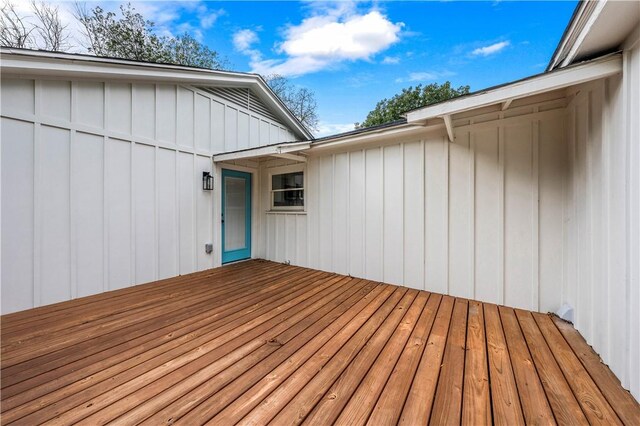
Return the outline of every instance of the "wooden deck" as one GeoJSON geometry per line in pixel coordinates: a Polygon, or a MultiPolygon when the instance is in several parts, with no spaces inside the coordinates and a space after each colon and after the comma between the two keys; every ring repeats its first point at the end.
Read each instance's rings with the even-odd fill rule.
{"type": "Polygon", "coordinates": [[[113,421],[119,424],[277,424],[307,423],[312,424],[474,424],[640,424],[640,407],[572,327],[547,315],[523,311],[312,270],[261,261],[252,261],[4,316],[2,320],[2,424],[100,424],[113,421]]]}

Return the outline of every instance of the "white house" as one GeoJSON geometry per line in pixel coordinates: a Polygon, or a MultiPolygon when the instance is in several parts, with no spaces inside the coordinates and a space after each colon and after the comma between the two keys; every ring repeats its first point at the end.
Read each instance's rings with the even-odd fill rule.
{"type": "Polygon", "coordinates": [[[7,313],[205,269],[245,258],[262,258],[546,313],[570,305],[574,324],[637,399],[640,395],[640,6],[639,2],[599,1],[579,5],[545,73],[409,112],[400,122],[315,140],[256,75],[211,71],[83,56],[2,49],[2,312],[7,313]],[[205,172],[213,175],[212,190],[206,190],[205,172]]]}

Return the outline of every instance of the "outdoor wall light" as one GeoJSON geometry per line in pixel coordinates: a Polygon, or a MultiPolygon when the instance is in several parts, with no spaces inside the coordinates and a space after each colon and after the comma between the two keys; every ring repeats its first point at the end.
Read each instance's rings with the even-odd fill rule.
{"type": "Polygon", "coordinates": [[[205,171],[202,178],[203,190],[208,191],[213,190],[213,177],[210,172],[205,171]]]}

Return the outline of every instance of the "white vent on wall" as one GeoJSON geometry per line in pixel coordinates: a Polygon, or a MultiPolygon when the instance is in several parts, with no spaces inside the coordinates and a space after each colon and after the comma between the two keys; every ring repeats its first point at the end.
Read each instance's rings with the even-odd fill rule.
{"type": "Polygon", "coordinates": [[[566,303],[565,303],[556,311],[556,315],[562,319],[569,322],[573,323],[574,321],[574,310],[572,306],[566,303]]]}
{"type": "Polygon", "coordinates": [[[214,95],[234,105],[267,118],[280,124],[276,115],[265,105],[263,101],[248,88],[233,88],[211,87],[199,87],[199,89],[214,95]]]}

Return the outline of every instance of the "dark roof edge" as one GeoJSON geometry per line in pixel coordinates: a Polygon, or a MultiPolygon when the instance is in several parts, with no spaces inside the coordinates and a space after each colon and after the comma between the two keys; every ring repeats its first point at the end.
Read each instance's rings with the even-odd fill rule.
{"type": "Polygon", "coordinates": [[[573,63],[567,66],[560,68],[556,68],[550,71],[546,71],[516,80],[481,89],[473,92],[430,104],[423,107],[416,108],[406,112],[406,114],[426,108],[447,103],[452,101],[474,96],[519,83],[538,78],[542,76],[578,67],[590,62],[598,61],[607,57],[618,55],[621,55],[621,50],[616,51],[578,62],[573,63]]]}
{"type": "Polygon", "coordinates": [[[574,24],[579,15],[581,10],[585,4],[585,0],[579,0],[576,5],[569,21],[565,28],[561,37],[553,53],[545,70],[545,72],[551,71],[557,56],[562,49],[564,42],[569,35],[574,24]]]}
{"type": "Polygon", "coordinates": [[[345,132],[314,139],[311,143],[314,144],[325,141],[340,138],[358,135],[384,129],[396,127],[407,124],[406,118],[402,118],[397,120],[377,125],[371,126],[365,128],[357,129],[345,132]]]}

